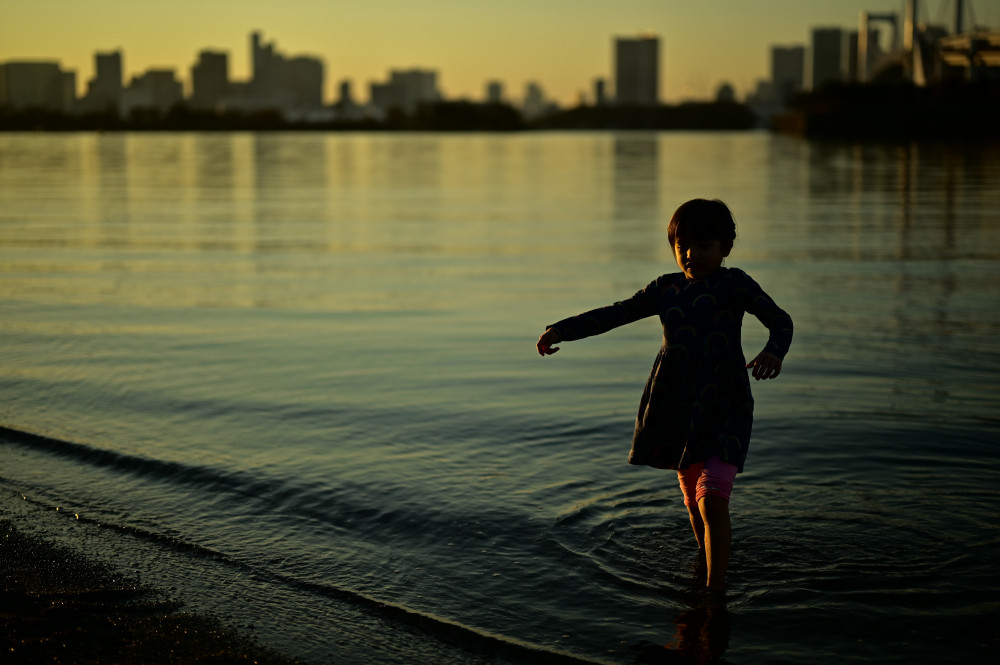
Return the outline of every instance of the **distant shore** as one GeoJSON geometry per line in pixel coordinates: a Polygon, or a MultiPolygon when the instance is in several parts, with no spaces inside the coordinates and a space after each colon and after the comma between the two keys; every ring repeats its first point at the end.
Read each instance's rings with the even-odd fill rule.
{"type": "Polygon", "coordinates": [[[145,665],[189,663],[285,665],[298,662],[258,644],[254,639],[226,627],[213,618],[184,612],[181,606],[156,590],[123,578],[120,574],[67,549],[18,531],[10,521],[0,521],[0,649],[8,663],[109,663],[145,665]]]}
{"type": "Polygon", "coordinates": [[[1000,138],[1000,85],[976,85],[957,83],[920,87],[905,83],[878,86],[850,84],[829,85],[819,91],[801,95],[790,110],[773,118],[772,126],[777,131],[815,138],[862,140],[886,140],[915,138],[968,139],[1000,138]]]}
{"type": "Polygon", "coordinates": [[[410,115],[392,109],[384,118],[343,119],[324,121],[290,120],[277,111],[231,112],[220,113],[194,110],[182,105],[163,113],[154,111],[137,111],[124,118],[115,113],[90,113],[81,115],[34,109],[13,110],[0,108],[0,131],[351,131],[511,132],[537,130],[747,130],[756,128],[757,118],[748,106],[731,102],[694,102],[675,105],[643,106],[581,106],[526,120],[514,107],[504,104],[480,104],[468,102],[441,102],[422,106],[410,115]]]}

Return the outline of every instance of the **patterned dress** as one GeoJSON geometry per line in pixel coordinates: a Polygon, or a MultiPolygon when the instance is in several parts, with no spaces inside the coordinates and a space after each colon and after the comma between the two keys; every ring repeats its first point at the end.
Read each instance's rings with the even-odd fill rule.
{"type": "Polygon", "coordinates": [[[755,315],[770,332],[765,350],[783,359],[792,341],[793,326],[791,318],[746,273],[738,269],[721,268],[705,279],[690,281],[680,272],[661,276],[630,298],[550,325],[564,342],[593,336],[649,316],[659,315],[665,336],[642,395],[628,463],[668,469],[682,469],[716,455],[743,470],[751,434],[754,404],[741,341],[741,329],[744,312],[755,315]]]}

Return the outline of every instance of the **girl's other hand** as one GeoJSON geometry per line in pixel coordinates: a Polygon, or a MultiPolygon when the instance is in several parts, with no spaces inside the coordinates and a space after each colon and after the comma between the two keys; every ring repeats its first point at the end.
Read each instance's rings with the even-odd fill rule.
{"type": "Polygon", "coordinates": [[[762,352],[746,365],[748,369],[752,368],[752,375],[755,380],[769,379],[776,378],[780,373],[782,366],[782,360],[773,354],[766,352],[762,352]]]}
{"type": "Polygon", "coordinates": [[[548,328],[539,338],[535,346],[541,356],[555,354],[560,348],[551,346],[561,341],[556,331],[552,328],[548,328]]]}

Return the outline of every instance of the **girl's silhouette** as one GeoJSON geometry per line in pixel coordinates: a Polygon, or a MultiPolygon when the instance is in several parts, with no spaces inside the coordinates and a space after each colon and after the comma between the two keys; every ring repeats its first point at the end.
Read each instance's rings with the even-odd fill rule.
{"type": "Polygon", "coordinates": [[[713,591],[724,588],[731,543],[729,500],[736,474],[743,470],[750,439],[754,404],[747,370],[757,380],[777,378],[792,338],[792,319],[743,271],[721,265],[733,247],[736,225],[727,206],[719,200],[694,199],[680,206],[669,221],[668,238],[681,272],[662,275],[628,299],[562,320],[546,328],[535,348],[543,357],[559,350],[554,344],[593,336],[646,317],[659,315],[665,336],[641,398],[628,463],[676,470],[698,546],[707,568],[707,587],[713,591]],[[757,317],[770,332],[764,349],[747,364],[741,345],[741,326],[745,311],[757,317]]]}

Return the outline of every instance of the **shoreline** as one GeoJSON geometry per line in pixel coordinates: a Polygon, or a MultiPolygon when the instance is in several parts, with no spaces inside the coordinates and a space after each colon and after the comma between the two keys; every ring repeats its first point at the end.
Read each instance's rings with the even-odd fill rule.
{"type": "Polygon", "coordinates": [[[5,655],[5,662],[118,663],[124,664],[195,663],[285,665],[304,661],[292,659],[258,643],[253,636],[227,627],[212,616],[185,612],[182,604],[166,596],[163,592],[126,577],[84,555],[18,530],[11,520],[0,520],[0,597],[3,601],[0,613],[0,649],[5,655]]]}

